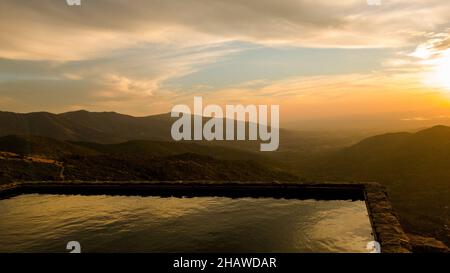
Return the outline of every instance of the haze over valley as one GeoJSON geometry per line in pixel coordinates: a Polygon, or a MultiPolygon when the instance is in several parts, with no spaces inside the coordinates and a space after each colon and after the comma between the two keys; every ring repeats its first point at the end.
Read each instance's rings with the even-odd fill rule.
{"type": "Polygon", "coordinates": [[[0,137],[0,176],[3,183],[14,181],[82,180],[91,181],[140,181],[144,180],[179,181],[209,180],[214,181],[347,182],[378,182],[386,186],[395,208],[408,232],[436,237],[448,243],[449,226],[450,140],[450,126],[437,126],[414,132],[398,132],[366,137],[364,132],[330,133],[323,132],[280,130],[280,151],[268,153],[260,152],[256,143],[249,141],[175,142],[170,139],[170,127],[173,120],[167,114],[140,118],[114,113],[93,113],[81,111],[57,115],[46,113],[19,114],[9,113],[0,113],[0,128],[4,135],[0,137]]]}

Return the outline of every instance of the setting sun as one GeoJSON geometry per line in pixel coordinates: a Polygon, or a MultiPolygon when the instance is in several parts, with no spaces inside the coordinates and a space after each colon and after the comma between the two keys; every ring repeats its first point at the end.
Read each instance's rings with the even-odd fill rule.
{"type": "Polygon", "coordinates": [[[450,51],[448,50],[443,52],[441,57],[435,59],[429,62],[433,67],[434,67],[430,73],[426,78],[425,83],[429,85],[434,87],[443,88],[450,91],[450,77],[449,73],[450,69],[450,51]]]}
{"type": "Polygon", "coordinates": [[[439,59],[438,64],[435,71],[435,77],[437,84],[448,90],[450,90],[450,77],[449,73],[450,69],[450,52],[447,51],[443,58],[439,59]]]}

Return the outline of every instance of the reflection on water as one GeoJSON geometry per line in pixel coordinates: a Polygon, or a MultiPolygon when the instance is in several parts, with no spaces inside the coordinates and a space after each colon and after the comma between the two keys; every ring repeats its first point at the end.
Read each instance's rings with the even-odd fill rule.
{"type": "Polygon", "coordinates": [[[85,196],[39,195],[22,195],[22,196],[0,201],[0,252],[65,252],[66,243],[73,240],[81,242],[83,252],[366,252],[366,243],[373,240],[366,208],[364,202],[299,200],[241,198],[235,199],[220,197],[176,198],[108,196],[85,196]]]}

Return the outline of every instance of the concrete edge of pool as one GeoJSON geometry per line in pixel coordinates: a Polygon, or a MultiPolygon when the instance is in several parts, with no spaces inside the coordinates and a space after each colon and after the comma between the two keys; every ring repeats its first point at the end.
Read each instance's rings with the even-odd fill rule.
{"type": "Polygon", "coordinates": [[[23,182],[0,185],[0,198],[10,197],[22,194],[33,193],[60,194],[72,194],[95,195],[99,194],[120,195],[147,195],[170,196],[186,196],[191,197],[200,196],[249,197],[267,197],[301,199],[334,200],[361,200],[365,201],[375,240],[381,244],[382,253],[409,253],[412,249],[409,239],[405,233],[389,201],[384,187],[376,183],[322,183],[318,184],[308,183],[279,183],[211,182],[206,181],[184,182],[151,182],[147,181],[137,182],[89,182],[65,181],[63,182],[23,182]]]}

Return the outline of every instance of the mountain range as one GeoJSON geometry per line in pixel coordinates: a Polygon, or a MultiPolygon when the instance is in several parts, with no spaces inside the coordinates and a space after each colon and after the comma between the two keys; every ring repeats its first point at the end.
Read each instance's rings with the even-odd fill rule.
{"type": "Polygon", "coordinates": [[[19,114],[0,111],[0,182],[20,180],[184,180],[298,181],[319,182],[327,181],[378,182],[386,186],[391,200],[406,230],[411,233],[435,237],[450,245],[450,127],[438,126],[414,132],[389,133],[366,137],[362,134],[349,134],[345,136],[332,132],[305,132],[285,130],[280,131],[280,150],[272,153],[260,153],[253,142],[172,142],[170,136],[170,128],[173,121],[168,114],[140,118],[114,113],[91,113],[84,110],[61,114],[42,113],[19,114]]]}
{"type": "Polygon", "coordinates": [[[134,117],[113,112],[100,112],[96,113],[82,110],[80,111],[70,112],[59,114],[54,114],[46,112],[41,112],[21,114],[9,112],[0,112],[0,136],[13,135],[35,135],[48,137],[62,140],[87,141],[101,143],[114,143],[137,139],[156,140],[170,140],[170,135],[171,119],[169,114],[144,117],[134,117]]]}

